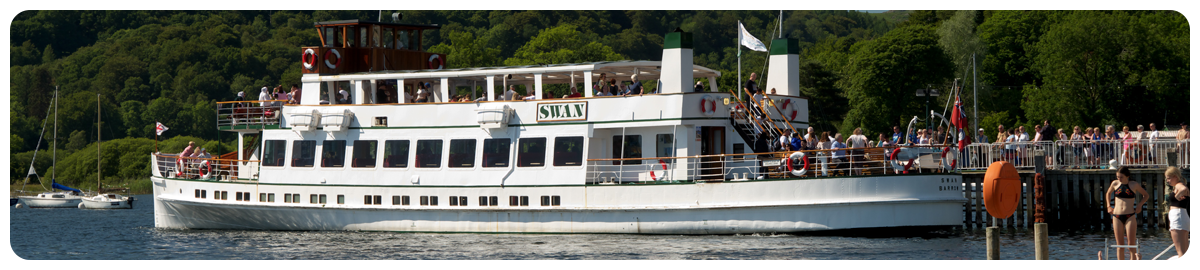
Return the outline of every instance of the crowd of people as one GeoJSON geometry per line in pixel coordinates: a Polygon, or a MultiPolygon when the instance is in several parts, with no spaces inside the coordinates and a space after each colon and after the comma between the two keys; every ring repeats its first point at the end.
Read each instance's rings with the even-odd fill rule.
{"type": "MultiPolygon", "coordinates": [[[[1109,160],[1120,159],[1123,164],[1146,165],[1163,163],[1159,148],[1163,139],[1155,123],[1150,123],[1148,132],[1143,125],[1136,125],[1136,131],[1131,131],[1128,126],[1123,126],[1120,132],[1116,132],[1114,126],[1108,125],[1103,130],[1099,127],[1087,127],[1073,126],[1068,135],[1066,130],[1054,127],[1048,120],[1044,120],[1043,124],[1035,125],[1032,138],[1026,131],[1024,126],[1006,129],[1003,125],[999,125],[996,140],[990,148],[1002,153],[999,158],[1014,161],[1019,165],[1029,162],[1028,149],[1046,149],[1047,166],[1058,164],[1078,168],[1106,166],[1109,160]],[[1047,147],[1054,147],[1051,152],[1047,147]]],[[[1182,123],[1180,130],[1176,133],[1175,142],[1181,153],[1186,153],[1189,135],[1187,123],[1182,123]]],[[[985,143],[989,141],[983,130],[979,129],[977,142],[985,143]]],[[[992,162],[987,160],[976,160],[980,162],[992,162]]]]}

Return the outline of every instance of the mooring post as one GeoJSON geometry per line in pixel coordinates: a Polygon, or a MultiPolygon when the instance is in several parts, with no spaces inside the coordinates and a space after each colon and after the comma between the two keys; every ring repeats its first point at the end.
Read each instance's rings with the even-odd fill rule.
{"type": "Polygon", "coordinates": [[[987,260],[1000,260],[1000,253],[999,236],[998,227],[993,226],[986,229],[987,260]]]}
{"type": "Polygon", "coordinates": [[[1035,260],[1049,260],[1048,235],[1048,223],[1035,223],[1034,227],[1035,229],[1035,260]]]}

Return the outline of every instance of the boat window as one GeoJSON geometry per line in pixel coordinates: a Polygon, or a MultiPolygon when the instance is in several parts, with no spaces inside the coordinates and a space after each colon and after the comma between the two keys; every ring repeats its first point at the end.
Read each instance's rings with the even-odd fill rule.
{"type": "Polygon", "coordinates": [[[318,203],[318,195],[316,194],[311,194],[310,197],[310,203],[314,203],[312,204],[318,203]]]}
{"type": "MultiPolygon", "coordinates": [[[[622,136],[618,135],[613,137],[613,157],[622,158],[642,158],[641,147],[641,135],[625,135],[623,141],[622,136]]],[[[642,160],[627,160],[623,161],[613,161],[613,165],[630,164],[641,164],[642,160]]]]}
{"type": "Polygon", "coordinates": [[[386,48],[392,48],[394,47],[395,39],[394,28],[385,28],[383,32],[383,47],[386,48]]]}
{"type": "Polygon", "coordinates": [[[464,196],[460,196],[462,197],[459,197],[459,202],[460,206],[468,206],[468,197],[464,196]]]}
{"type": "Polygon", "coordinates": [[[227,200],[228,198],[228,192],[226,191],[221,191],[221,200],[227,200]]]}
{"type": "Polygon", "coordinates": [[[282,140],[267,140],[264,144],[264,156],[262,160],[262,166],[283,166],[286,155],[286,141],[282,140]]]}
{"type": "Polygon", "coordinates": [[[377,140],[355,140],[353,145],[352,166],[362,168],[375,168],[377,152],[377,140]]]}
{"type": "Polygon", "coordinates": [[[410,205],[410,200],[409,196],[401,196],[401,205],[410,205]]]}
{"type": "Polygon", "coordinates": [[[674,145],[673,134],[656,134],[656,157],[674,157],[674,145]]]}
{"type": "Polygon", "coordinates": [[[359,33],[360,40],[359,45],[363,47],[368,47],[370,46],[368,42],[368,28],[364,27],[359,27],[361,28],[358,28],[360,32],[359,33]]]}
{"type": "Polygon", "coordinates": [[[550,206],[550,197],[548,196],[540,196],[541,206],[550,206]]]}
{"type": "Polygon", "coordinates": [[[430,196],[430,205],[433,206],[437,206],[438,204],[438,196],[430,196]]]}
{"type": "Polygon", "coordinates": [[[201,190],[201,196],[202,200],[203,198],[207,198],[207,191],[205,190],[201,190]]]}
{"type": "Polygon", "coordinates": [[[345,47],[349,48],[350,47],[356,47],[356,42],[355,38],[356,34],[356,28],[352,26],[346,26],[344,32],[345,30],[345,40],[346,42],[345,47]]]}
{"type": "Polygon", "coordinates": [[[372,33],[371,38],[373,46],[374,47],[380,47],[380,42],[381,30],[379,25],[373,25],[372,28],[372,33]]]}
{"type": "Polygon", "coordinates": [[[479,196],[479,206],[489,206],[489,201],[487,196],[479,196]]]}
{"type": "Polygon", "coordinates": [[[384,159],[384,167],[389,168],[406,168],[408,164],[408,159],[410,140],[385,140],[384,159]]]}
{"type": "Polygon", "coordinates": [[[520,205],[523,206],[528,206],[529,204],[529,200],[528,196],[520,196],[520,205]]]}
{"type": "Polygon", "coordinates": [[[546,146],[546,138],[520,138],[518,146],[518,167],[540,167],[544,165],[546,146]]]}
{"type": "Polygon", "coordinates": [[[429,205],[429,200],[428,196],[420,196],[420,205],[425,206],[429,205]]]}
{"type": "Polygon", "coordinates": [[[519,200],[518,196],[509,196],[509,206],[518,206],[519,204],[519,200]]]}
{"type": "Polygon", "coordinates": [[[396,45],[396,49],[408,49],[409,37],[409,31],[405,30],[400,30],[396,36],[397,40],[396,45]]]}
{"type": "Polygon", "coordinates": [[[471,139],[455,139],[450,141],[449,157],[448,162],[448,166],[454,168],[470,168],[474,167],[477,140],[471,139]]]}
{"type": "Polygon", "coordinates": [[[554,157],[554,166],[578,166],[582,165],[583,149],[583,137],[579,136],[577,137],[559,137],[555,138],[554,157]]]}
{"type": "Polygon", "coordinates": [[[489,199],[489,205],[492,206],[498,206],[498,196],[490,196],[489,199]]]}
{"type": "Polygon", "coordinates": [[[199,189],[195,189],[194,192],[194,197],[196,198],[200,198],[200,191],[199,189]]]}
{"type": "Polygon", "coordinates": [[[316,141],[311,140],[299,140],[293,142],[292,157],[291,167],[312,167],[314,162],[315,150],[316,141]]]}
{"type": "Polygon", "coordinates": [[[416,157],[417,167],[422,168],[439,168],[442,154],[442,140],[418,140],[416,147],[416,157]]]}
{"type": "Polygon", "coordinates": [[[292,201],[292,197],[290,193],[285,193],[284,203],[291,203],[292,201]]]}
{"type": "Polygon", "coordinates": [[[339,30],[338,29],[337,27],[325,27],[324,29],[325,33],[324,35],[325,41],[323,44],[327,47],[336,47],[337,42],[335,42],[337,36],[338,36],[335,31],[339,30]]]}
{"type": "Polygon", "coordinates": [[[342,140],[327,140],[323,142],[322,161],[322,167],[344,167],[346,141],[342,140]]]}
{"type": "Polygon", "coordinates": [[[392,196],[392,205],[400,205],[400,200],[401,200],[400,196],[392,196]]]}
{"type": "Polygon", "coordinates": [[[381,205],[382,203],[382,199],[381,195],[374,195],[373,198],[373,204],[376,205],[381,205]]]}
{"type": "Polygon", "coordinates": [[[370,205],[372,204],[372,200],[371,195],[364,195],[364,205],[370,205]]]}
{"type": "Polygon", "coordinates": [[[318,202],[321,204],[326,204],[327,200],[327,198],[325,194],[321,194],[320,196],[319,194],[319,198],[318,202]]]}
{"type": "Polygon", "coordinates": [[[345,196],[343,195],[337,195],[337,204],[344,204],[345,202],[345,196]]]}
{"type": "Polygon", "coordinates": [[[268,193],[268,197],[267,195],[268,200],[266,201],[270,202],[274,202],[275,200],[275,194],[273,193],[268,193]]]}
{"type": "Polygon", "coordinates": [[[459,204],[458,196],[450,196],[449,199],[449,205],[452,206],[458,206],[459,204]]]}
{"type": "Polygon", "coordinates": [[[267,200],[267,194],[265,193],[259,193],[259,202],[266,202],[267,200]]]}
{"type": "Polygon", "coordinates": [[[551,206],[559,206],[561,201],[561,200],[560,196],[551,196],[551,206]]]}
{"type": "Polygon", "coordinates": [[[485,139],[483,147],[483,167],[508,167],[509,159],[509,150],[511,143],[511,139],[505,138],[500,139],[485,139]]]}

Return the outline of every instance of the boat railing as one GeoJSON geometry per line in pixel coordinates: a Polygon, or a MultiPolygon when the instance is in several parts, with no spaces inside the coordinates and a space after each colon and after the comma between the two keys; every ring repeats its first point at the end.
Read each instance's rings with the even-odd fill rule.
{"type": "Polygon", "coordinates": [[[1190,147],[1189,140],[1159,139],[1157,140],[1069,140],[1007,143],[977,143],[968,145],[962,159],[964,170],[986,170],[991,163],[997,161],[1007,161],[1022,170],[1034,169],[1034,151],[1043,151],[1047,169],[1113,169],[1113,166],[1154,167],[1162,168],[1174,164],[1183,168],[1191,167],[1187,152],[1190,147]],[[1179,154],[1172,160],[1168,160],[1167,151],[1177,150],[1179,154]]]}
{"type": "Polygon", "coordinates": [[[878,175],[958,171],[956,158],[953,154],[946,158],[942,155],[943,151],[954,147],[950,145],[923,145],[919,146],[904,146],[853,148],[830,150],[814,150],[737,154],[705,155],[678,157],[587,159],[587,184],[620,184],[658,182],[745,181],[772,179],[878,175]],[[891,155],[897,149],[906,149],[903,156],[891,155]],[[803,158],[799,158],[795,153],[803,153],[803,158]]]}
{"type": "Polygon", "coordinates": [[[217,127],[234,127],[238,126],[255,127],[262,127],[268,125],[279,125],[281,117],[280,115],[282,107],[288,100],[269,100],[265,101],[239,101],[217,102],[217,127]]]}
{"type": "Polygon", "coordinates": [[[154,161],[152,172],[159,177],[207,180],[239,182],[256,182],[258,178],[258,169],[260,161],[256,160],[246,160],[188,157],[181,157],[175,153],[153,153],[154,161]]]}

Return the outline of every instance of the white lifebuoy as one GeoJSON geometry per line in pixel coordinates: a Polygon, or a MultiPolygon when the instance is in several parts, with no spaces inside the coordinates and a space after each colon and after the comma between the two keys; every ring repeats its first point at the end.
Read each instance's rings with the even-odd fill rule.
{"type": "Polygon", "coordinates": [[[700,104],[700,109],[703,114],[707,116],[712,116],[715,112],[717,103],[716,99],[709,95],[706,95],[702,97],[700,104]]]}
{"type": "Polygon", "coordinates": [[[211,165],[209,161],[210,160],[204,160],[200,163],[200,167],[199,169],[202,176],[202,179],[207,179],[211,177],[213,170],[211,169],[211,165]]]}
{"type": "Polygon", "coordinates": [[[958,153],[956,149],[949,147],[945,147],[941,154],[941,162],[944,169],[948,171],[955,170],[958,153]],[[950,154],[948,159],[947,156],[948,152],[950,154]]]}
{"type": "Polygon", "coordinates": [[[339,54],[341,53],[335,49],[329,49],[324,55],[324,62],[327,67],[331,69],[336,69],[338,65],[339,65],[342,58],[343,57],[339,54]],[[333,53],[336,58],[334,62],[332,64],[329,60],[329,53],[333,53]]]}
{"type": "Polygon", "coordinates": [[[661,176],[656,176],[656,175],[653,169],[649,171],[651,178],[652,178],[656,181],[660,181],[666,178],[667,172],[667,164],[661,159],[658,160],[663,169],[663,172],[661,176]]]}
{"type": "Polygon", "coordinates": [[[317,57],[315,52],[312,48],[308,48],[303,52],[302,57],[302,64],[305,69],[310,70],[314,70],[317,57]]]}
{"type": "Polygon", "coordinates": [[[442,59],[440,59],[439,55],[435,54],[434,54],[429,57],[428,61],[428,65],[429,69],[442,69],[444,66],[442,59]],[[434,63],[435,59],[437,62],[436,68],[434,68],[434,63]]]}
{"type": "Polygon", "coordinates": [[[788,167],[788,170],[795,176],[804,176],[807,172],[809,164],[805,154],[798,151],[791,154],[788,158],[784,159],[788,167]],[[794,169],[791,161],[798,159],[802,161],[803,165],[799,170],[794,169]]]}

